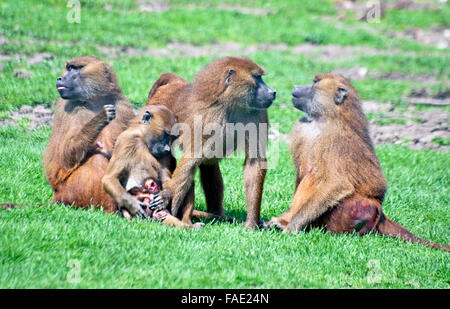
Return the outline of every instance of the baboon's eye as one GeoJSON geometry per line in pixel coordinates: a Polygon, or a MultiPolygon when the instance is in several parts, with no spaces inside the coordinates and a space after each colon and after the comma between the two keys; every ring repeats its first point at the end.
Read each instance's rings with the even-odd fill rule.
{"type": "Polygon", "coordinates": [[[226,81],[225,81],[227,85],[229,84],[231,77],[233,74],[234,72],[235,74],[235,70],[231,69],[229,69],[226,79],[226,81]]]}
{"type": "Polygon", "coordinates": [[[347,97],[347,90],[345,88],[339,87],[335,96],[334,100],[337,105],[339,105],[343,103],[345,98],[347,97]]]}
{"type": "Polygon", "coordinates": [[[153,116],[153,115],[150,111],[146,111],[143,115],[142,119],[142,123],[144,124],[148,124],[153,116]]]}
{"type": "Polygon", "coordinates": [[[66,66],[66,70],[68,71],[73,70],[80,70],[85,66],[78,65],[80,66],[76,66],[72,64],[70,64],[66,66]]]}

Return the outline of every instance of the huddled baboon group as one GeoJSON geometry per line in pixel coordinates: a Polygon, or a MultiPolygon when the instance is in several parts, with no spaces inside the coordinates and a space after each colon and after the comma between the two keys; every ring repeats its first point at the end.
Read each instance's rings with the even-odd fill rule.
{"type": "Polygon", "coordinates": [[[337,74],[317,74],[310,85],[293,87],[293,106],[306,114],[295,123],[291,135],[290,150],[296,170],[295,189],[290,208],[279,216],[261,223],[260,214],[267,160],[266,156],[267,138],[258,138],[256,147],[250,147],[251,134],[267,137],[268,110],[276,96],[276,91],[263,82],[264,69],[248,58],[228,57],[213,61],[198,73],[191,83],[172,73],[163,73],[151,88],[145,105],[136,117],[129,101],[122,93],[115,73],[110,65],[92,56],[81,56],[67,62],[64,74],[57,79],[56,87],[61,97],[56,104],[54,124],[50,140],[43,156],[45,174],[54,191],[53,201],[82,207],[99,206],[107,212],[117,212],[129,219],[136,216],[159,221],[171,226],[201,228],[203,223],[192,224],[192,217],[228,219],[223,208],[224,186],[219,164],[221,158],[231,154],[240,148],[234,137],[237,133],[228,131],[227,124],[236,123],[255,126],[256,130],[245,134],[244,152],[245,156],[243,174],[247,208],[246,226],[252,228],[277,228],[287,232],[295,232],[319,226],[332,233],[365,233],[376,232],[450,251],[450,247],[418,238],[401,225],[389,219],[381,210],[387,184],[368,133],[368,123],[362,111],[358,93],[348,80],[337,74]],[[198,168],[205,197],[207,212],[194,210],[194,176],[198,168]],[[183,154],[177,162],[171,151],[175,142],[180,144],[183,154]],[[213,132],[225,138],[211,146],[208,141],[213,132]],[[197,140],[194,134],[199,130],[205,129],[197,140]],[[205,130],[212,122],[216,126],[211,130],[205,130]]]}

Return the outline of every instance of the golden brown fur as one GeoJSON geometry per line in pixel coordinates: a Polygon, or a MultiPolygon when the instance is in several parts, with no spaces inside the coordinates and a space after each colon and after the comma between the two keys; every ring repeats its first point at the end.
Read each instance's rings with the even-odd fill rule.
{"type": "MultiPolygon", "coordinates": [[[[194,133],[194,116],[201,116],[203,127],[208,123],[217,123],[224,134],[225,123],[235,123],[252,124],[268,123],[267,108],[275,97],[274,91],[270,88],[273,99],[267,101],[267,105],[261,109],[250,106],[255,102],[256,94],[255,89],[256,85],[255,78],[264,74],[264,70],[250,59],[229,57],[215,60],[197,74],[193,83],[189,83],[185,80],[171,73],[164,74],[156,81],[149,94],[147,104],[163,104],[173,111],[177,117],[179,122],[187,124],[194,133]]],[[[219,166],[220,158],[194,157],[193,133],[190,138],[182,133],[180,140],[185,154],[180,160],[171,180],[166,183],[165,187],[169,188],[173,194],[172,213],[181,218],[185,222],[190,222],[193,206],[193,185],[195,170],[199,167],[201,181],[204,189],[208,211],[220,216],[224,216],[223,203],[223,182],[219,166]]],[[[247,216],[246,225],[253,228],[259,224],[261,199],[266,171],[261,165],[265,160],[265,145],[256,156],[249,158],[247,146],[244,174],[247,204],[247,216]]],[[[230,154],[236,149],[232,146],[227,148],[224,142],[223,146],[225,153],[230,154]]],[[[203,144],[209,136],[203,136],[203,144]]]]}
{"type": "Polygon", "coordinates": [[[59,99],[56,105],[54,123],[50,140],[43,155],[44,169],[48,181],[55,192],[52,202],[61,202],[67,204],[75,204],[80,207],[87,207],[91,205],[102,206],[106,212],[116,211],[116,204],[103,189],[101,180],[108,163],[108,156],[111,152],[116,138],[125,128],[134,115],[131,105],[122,92],[118,84],[116,75],[110,65],[92,56],[82,56],[67,62],[66,67],[73,66],[82,67],[80,73],[83,78],[84,98],[73,100],[59,99]],[[105,105],[114,105],[116,112],[116,118],[108,123],[108,116],[104,108],[105,105]]]}
{"type": "MultiPolygon", "coordinates": [[[[159,158],[155,158],[150,151],[149,146],[152,141],[161,140],[165,134],[169,133],[176,122],[175,116],[169,109],[162,105],[151,105],[143,108],[138,116],[131,122],[130,127],[120,134],[118,138],[109,164],[105,174],[102,180],[105,191],[117,202],[119,206],[123,207],[133,215],[140,211],[142,211],[138,199],[127,192],[130,188],[138,187],[143,183],[145,179],[152,178],[160,180],[162,185],[170,179],[173,166],[174,159],[170,152],[159,158]],[[141,120],[145,112],[150,112],[152,116],[151,120],[146,124],[142,123],[141,120]]],[[[172,226],[186,226],[179,220],[168,213],[162,222],[172,226]]],[[[163,190],[162,194],[164,198],[164,206],[167,207],[170,201],[170,193],[163,190]]]]}
{"type": "Polygon", "coordinates": [[[311,86],[296,86],[293,93],[295,106],[306,112],[307,116],[296,123],[291,134],[291,151],[297,172],[296,187],[290,209],[278,217],[272,218],[271,222],[289,232],[298,231],[310,226],[325,226],[326,230],[335,233],[351,232],[355,231],[360,234],[376,231],[382,234],[400,237],[404,240],[426,244],[435,248],[441,247],[448,252],[449,247],[429,242],[416,237],[403,227],[384,216],[381,207],[387,187],[385,179],[368,133],[368,123],[362,111],[358,94],[348,80],[338,74],[319,74],[314,78],[315,84],[311,86]]]}

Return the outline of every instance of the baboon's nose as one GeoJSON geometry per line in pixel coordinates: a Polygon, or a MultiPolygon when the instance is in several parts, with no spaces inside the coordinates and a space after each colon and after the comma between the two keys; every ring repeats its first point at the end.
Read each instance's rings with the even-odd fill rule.
{"type": "Polygon", "coordinates": [[[275,100],[277,91],[274,89],[270,88],[268,94],[269,92],[269,97],[270,95],[271,100],[275,100]]]}

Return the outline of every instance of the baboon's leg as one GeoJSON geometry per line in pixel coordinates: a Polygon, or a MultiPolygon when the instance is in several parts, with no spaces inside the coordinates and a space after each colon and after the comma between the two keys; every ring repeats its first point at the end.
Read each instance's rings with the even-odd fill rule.
{"type": "Polygon", "coordinates": [[[222,176],[218,161],[214,164],[208,165],[200,164],[200,177],[202,186],[204,191],[206,202],[208,212],[220,216],[224,216],[223,201],[223,195],[224,189],[222,176]]]}

